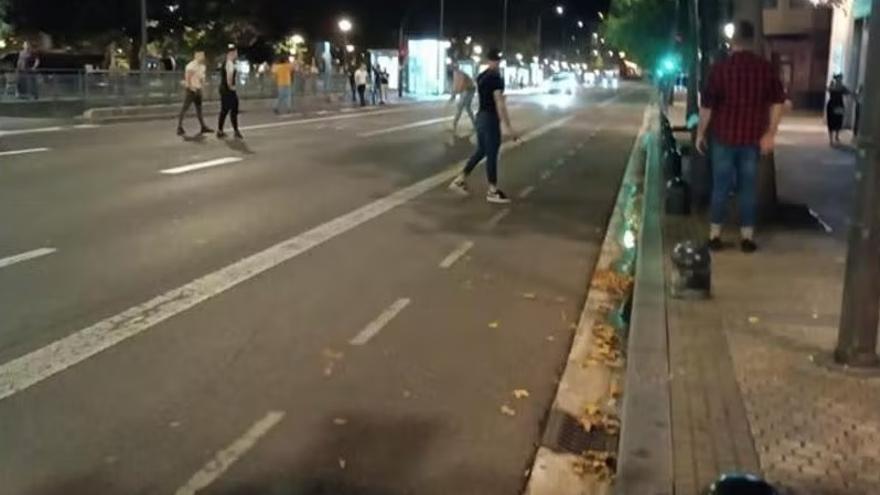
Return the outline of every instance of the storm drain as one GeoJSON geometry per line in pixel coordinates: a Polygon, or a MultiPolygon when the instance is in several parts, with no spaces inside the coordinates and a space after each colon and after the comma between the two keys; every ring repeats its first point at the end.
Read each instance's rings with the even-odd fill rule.
{"type": "Polygon", "coordinates": [[[580,455],[588,451],[606,452],[612,454],[616,454],[619,440],[619,433],[610,434],[606,431],[599,429],[587,431],[575,417],[563,411],[554,409],[550,412],[542,444],[553,451],[580,455]]]}

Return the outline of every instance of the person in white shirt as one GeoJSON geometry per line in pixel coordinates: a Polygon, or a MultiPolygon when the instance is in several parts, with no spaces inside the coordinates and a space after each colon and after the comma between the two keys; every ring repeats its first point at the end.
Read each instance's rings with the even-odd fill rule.
{"type": "Polygon", "coordinates": [[[361,64],[358,68],[354,74],[354,78],[361,107],[366,106],[365,93],[368,80],[368,73],[364,64],[361,64]]]}
{"type": "Polygon", "coordinates": [[[206,77],[205,54],[203,50],[195,52],[193,60],[186,65],[183,84],[185,88],[185,96],[183,106],[180,112],[177,131],[178,136],[184,136],[183,120],[191,105],[195,105],[197,117],[201,126],[200,134],[214,132],[205,123],[203,117],[202,104],[203,98],[202,93],[206,77]]]}

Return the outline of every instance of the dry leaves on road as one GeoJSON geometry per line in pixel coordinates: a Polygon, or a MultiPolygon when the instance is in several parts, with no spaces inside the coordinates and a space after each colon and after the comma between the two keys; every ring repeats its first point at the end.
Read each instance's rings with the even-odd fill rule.
{"type": "Polygon", "coordinates": [[[493,321],[488,324],[488,327],[492,329],[496,329],[500,327],[500,323],[497,321],[493,321]]]}
{"type": "Polygon", "coordinates": [[[524,389],[517,389],[513,391],[513,396],[517,399],[519,399],[528,398],[530,395],[528,391],[524,389]]]}
{"type": "Polygon", "coordinates": [[[579,476],[592,475],[598,477],[602,481],[606,481],[610,480],[614,477],[616,470],[616,458],[612,453],[601,451],[585,451],[578,459],[573,462],[572,469],[579,476]]]}
{"type": "Polygon", "coordinates": [[[620,421],[616,415],[601,410],[597,404],[588,404],[584,409],[584,411],[578,419],[583,428],[587,431],[602,430],[611,435],[616,434],[620,429],[620,421]]]}
{"type": "Polygon", "coordinates": [[[333,423],[338,426],[343,426],[348,424],[348,420],[344,418],[334,418],[333,423]]]}
{"type": "Polygon", "coordinates": [[[535,300],[537,299],[537,295],[534,293],[528,292],[527,293],[523,293],[522,292],[521,297],[528,300],[535,300]]]}
{"type": "Polygon", "coordinates": [[[594,276],[593,283],[593,287],[602,290],[609,292],[619,297],[623,297],[631,290],[633,283],[633,277],[610,270],[600,270],[594,276]]]}
{"type": "Polygon", "coordinates": [[[516,415],[516,411],[512,408],[506,404],[501,406],[500,411],[503,415],[504,415],[512,417],[516,415]]]}
{"type": "Polygon", "coordinates": [[[327,378],[333,374],[335,367],[335,363],[342,360],[344,358],[344,354],[345,353],[328,348],[322,350],[322,355],[325,361],[324,366],[323,373],[327,378]]]}

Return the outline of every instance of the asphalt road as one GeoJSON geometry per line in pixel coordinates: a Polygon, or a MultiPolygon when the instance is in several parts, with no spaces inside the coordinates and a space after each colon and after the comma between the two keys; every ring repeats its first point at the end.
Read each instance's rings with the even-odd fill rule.
{"type": "Polygon", "coordinates": [[[0,134],[0,493],[33,495],[78,494],[515,494],[521,491],[561,369],[622,174],[649,96],[635,85],[615,92],[588,91],[574,98],[540,95],[511,97],[512,118],[526,138],[517,146],[507,142],[501,161],[501,185],[515,201],[507,207],[485,203],[483,168],[471,176],[472,197],[455,197],[444,185],[473,147],[467,138],[452,139],[444,105],[431,103],[277,118],[257,111],[242,117],[246,142],[175,138],[173,122],[155,122],[0,134]]]}

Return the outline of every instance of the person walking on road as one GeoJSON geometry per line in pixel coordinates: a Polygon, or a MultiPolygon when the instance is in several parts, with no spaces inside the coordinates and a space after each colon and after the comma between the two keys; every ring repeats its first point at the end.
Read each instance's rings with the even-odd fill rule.
{"type": "Polygon", "coordinates": [[[826,106],[826,120],[829,137],[829,143],[832,147],[840,143],[840,132],[843,126],[845,111],[845,97],[851,94],[850,90],[843,84],[843,74],[835,74],[828,88],[829,99],[826,106]]]}
{"type": "Polygon", "coordinates": [[[294,68],[287,58],[283,57],[272,66],[272,72],[274,76],[277,88],[278,95],[273,110],[276,115],[281,113],[282,106],[287,114],[292,112],[292,88],[294,68]]]}
{"type": "Polygon", "coordinates": [[[488,189],[486,199],[489,203],[504,204],[511,202],[508,196],[497,187],[497,162],[502,138],[501,129],[502,122],[516,143],[519,139],[518,135],[512,128],[504,94],[504,81],[499,70],[501,55],[498,50],[490,50],[488,57],[488,68],[478,76],[477,83],[479,98],[479,111],[476,119],[477,141],[477,148],[466,164],[462,172],[454,179],[449,188],[453,191],[463,195],[469,194],[466,179],[480,161],[485,158],[488,183],[488,189]]]}
{"type": "Polygon", "coordinates": [[[753,239],[757,214],[756,207],[757,174],[760,156],[772,153],[775,146],[775,138],[782,115],[785,97],[782,82],[770,63],[762,57],[752,52],[755,36],[753,24],[742,20],[737,24],[731,55],[711,68],[706,89],[703,95],[697,139],[697,147],[700,152],[706,152],[708,135],[711,131],[711,160],[713,172],[709,241],[710,250],[719,250],[724,247],[721,239],[722,225],[725,219],[730,189],[735,183],[738,189],[738,202],[740,213],[741,250],[749,254],[758,248],[753,239]]]}
{"type": "Polygon", "coordinates": [[[368,80],[368,74],[365,65],[361,64],[355,72],[354,74],[355,84],[357,89],[360,105],[362,107],[366,106],[366,101],[365,97],[366,91],[366,87],[368,80]]]}
{"type": "Polygon", "coordinates": [[[239,108],[239,100],[236,89],[238,73],[237,68],[237,63],[238,53],[236,47],[230,47],[227,53],[225,61],[221,69],[221,79],[219,92],[221,101],[221,108],[218,121],[217,137],[221,139],[225,138],[224,126],[227,116],[229,116],[234,132],[235,139],[244,139],[239,130],[238,120],[239,108]]]}
{"type": "Polygon", "coordinates": [[[203,99],[203,89],[206,77],[205,55],[204,51],[196,51],[192,61],[188,63],[185,69],[184,80],[185,93],[184,102],[179,115],[177,133],[180,136],[185,136],[185,131],[183,125],[183,120],[190,107],[194,105],[196,109],[196,113],[200,126],[200,134],[204,134],[214,132],[204,122],[202,105],[203,99]]]}
{"type": "Polygon", "coordinates": [[[472,108],[472,104],[476,90],[476,86],[472,78],[458,67],[456,67],[453,76],[453,85],[450,103],[458,97],[459,101],[453,123],[452,131],[454,135],[457,134],[458,124],[463,112],[466,111],[474,128],[477,126],[475,117],[472,108]]]}

